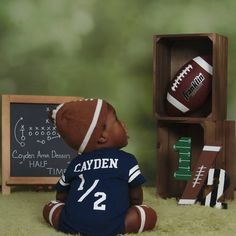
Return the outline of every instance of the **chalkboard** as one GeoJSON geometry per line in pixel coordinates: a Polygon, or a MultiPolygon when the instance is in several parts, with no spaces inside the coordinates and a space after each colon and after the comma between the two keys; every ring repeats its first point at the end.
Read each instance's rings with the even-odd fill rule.
{"type": "Polygon", "coordinates": [[[60,176],[64,173],[68,165],[73,158],[77,156],[77,153],[66,144],[64,142],[58,133],[55,126],[48,118],[48,111],[54,108],[59,104],[70,101],[79,99],[82,97],[39,96],[13,95],[2,95],[2,190],[3,194],[9,194],[10,190],[9,186],[20,184],[31,184],[35,185],[42,184],[55,184],[60,176]]]}
{"type": "Polygon", "coordinates": [[[64,143],[64,142],[56,130],[56,127],[49,120],[47,116],[49,110],[55,108],[55,105],[47,104],[35,104],[13,103],[10,106],[10,119],[11,141],[11,161],[10,176],[61,176],[65,170],[70,161],[76,156],[76,152],[64,143]]]}

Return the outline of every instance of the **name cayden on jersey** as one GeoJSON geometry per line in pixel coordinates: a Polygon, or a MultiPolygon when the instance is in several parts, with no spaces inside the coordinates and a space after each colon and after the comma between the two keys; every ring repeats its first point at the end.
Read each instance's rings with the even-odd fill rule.
{"type": "Polygon", "coordinates": [[[104,149],[81,155],[79,158],[75,158],[70,164],[66,172],[59,181],[56,187],[57,192],[69,190],[69,194],[65,206],[62,211],[59,224],[60,231],[69,232],[90,232],[89,234],[93,235],[97,233],[102,232],[107,235],[120,229],[124,230],[124,221],[129,205],[128,191],[130,186],[133,187],[138,186],[145,182],[138,165],[137,161],[133,155],[118,149],[104,149]]]}

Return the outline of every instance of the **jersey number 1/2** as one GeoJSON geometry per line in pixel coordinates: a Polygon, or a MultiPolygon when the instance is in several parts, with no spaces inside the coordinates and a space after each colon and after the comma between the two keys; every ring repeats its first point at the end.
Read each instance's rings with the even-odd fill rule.
{"type": "MultiPolygon", "coordinates": [[[[105,211],[106,210],[106,206],[105,204],[101,204],[106,200],[106,193],[102,192],[96,192],[94,195],[95,198],[99,198],[98,199],[94,201],[93,209],[96,210],[101,210],[105,211]]],[[[88,188],[85,192],[78,200],[78,202],[82,202],[96,187],[100,180],[96,179],[93,184],[92,184],[90,188],[88,188]]],[[[81,179],[81,183],[77,190],[80,191],[84,190],[85,179],[84,178],[83,174],[80,174],[79,177],[81,179]]]]}

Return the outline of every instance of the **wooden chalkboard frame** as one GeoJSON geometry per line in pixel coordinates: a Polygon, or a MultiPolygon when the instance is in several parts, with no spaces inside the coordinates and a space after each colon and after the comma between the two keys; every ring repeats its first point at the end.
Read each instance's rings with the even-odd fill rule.
{"type": "Polygon", "coordinates": [[[13,103],[37,104],[58,104],[75,100],[81,99],[81,97],[61,96],[47,96],[25,95],[2,95],[2,195],[6,195],[10,194],[11,190],[11,186],[16,185],[54,185],[58,181],[58,177],[12,177],[10,174],[10,115],[10,105],[13,103]]]}

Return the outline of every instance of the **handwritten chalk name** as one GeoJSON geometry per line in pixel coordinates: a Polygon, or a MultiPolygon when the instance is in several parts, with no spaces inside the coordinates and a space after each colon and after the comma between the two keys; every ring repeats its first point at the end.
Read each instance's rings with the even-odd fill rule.
{"type": "Polygon", "coordinates": [[[70,157],[71,159],[70,154],[59,154],[54,150],[52,150],[51,153],[51,158],[62,159],[70,159],[70,157]]]}
{"type": "Polygon", "coordinates": [[[21,164],[27,160],[38,159],[69,159],[71,158],[70,154],[58,153],[54,150],[53,150],[49,153],[43,153],[40,151],[35,152],[37,153],[31,153],[28,151],[24,152],[26,153],[21,153],[16,150],[13,150],[11,155],[12,159],[16,159],[19,160],[19,164],[21,164]]]}

